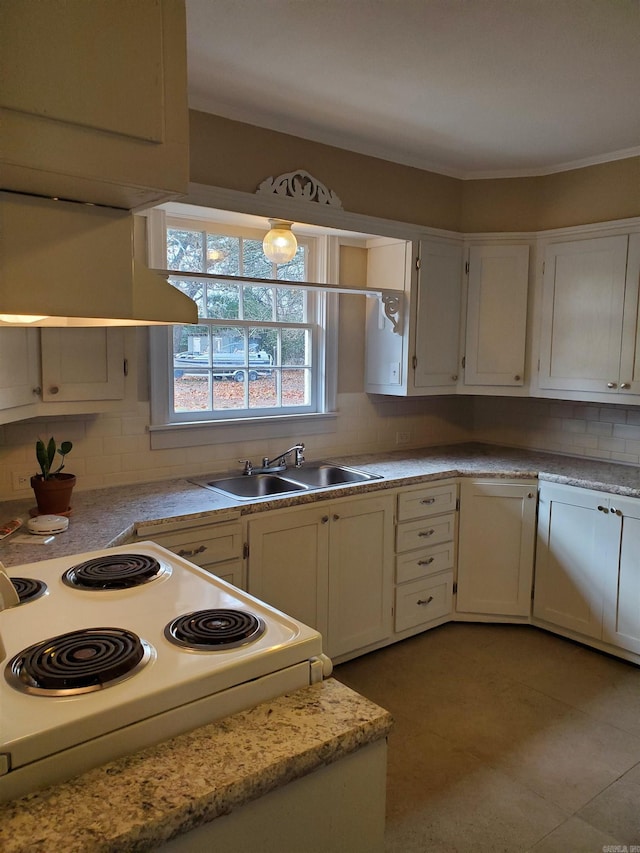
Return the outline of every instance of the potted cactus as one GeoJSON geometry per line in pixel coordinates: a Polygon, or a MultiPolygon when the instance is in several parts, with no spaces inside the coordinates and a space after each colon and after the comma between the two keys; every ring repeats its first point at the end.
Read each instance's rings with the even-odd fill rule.
{"type": "Polygon", "coordinates": [[[40,472],[31,477],[31,484],[36,498],[38,514],[69,514],[71,493],[76,482],[75,474],[62,473],[65,463],[65,458],[72,448],[72,442],[64,441],[58,446],[52,436],[46,445],[42,439],[38,439],[35,447],[37,460],[40,467],[40,472]]]}

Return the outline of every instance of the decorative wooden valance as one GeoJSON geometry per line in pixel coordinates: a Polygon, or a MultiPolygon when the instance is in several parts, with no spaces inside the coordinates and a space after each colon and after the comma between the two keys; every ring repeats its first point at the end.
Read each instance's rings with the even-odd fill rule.
{"type": "Polygon", "coordinates": [[[292,172],[283,174],[276,177],[271,176],[262,181],[256,190],[256,194],[270,194],[323,204],[342,209],[342,203],[339,197],[331,190],[307,172],[303,170],[297,170],[292,172]]]}

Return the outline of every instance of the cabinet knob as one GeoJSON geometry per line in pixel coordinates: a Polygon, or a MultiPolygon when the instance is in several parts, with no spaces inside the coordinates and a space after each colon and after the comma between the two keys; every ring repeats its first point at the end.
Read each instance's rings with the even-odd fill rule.
{"type": "Polygon", "coordinates": [[[429,596],[429,598],[425,600],[423,599],[418,599],[416,603],[421,606],[423,606],[427,605],[433,600],[433,596],[429,596]]]}
{"type": "Polygon", "coordinates": [[[534,497],[534,493],[532,492],[528,492],[527,494],[527,498],[530,499],[532,499],[534,497]]]}
{"type": "Polygon", "coordinates": [[[329,519],[329,517],[328,515],[324,515],[321,519],[321,523],[324,524],[328,523],[329,519]]]}
{"type": "Polygon", "coordinates": [[[622,511],[612,506],[610,509],[610,512],[618,516],[622,516],[622,511]]]}
{"type": "Polygon", "coordinates": [[[607,386],[609,389],[613,389],[617,388],[617,383],[613,382],[609,382],[608,381],[607,386]]]}
{"type": "Polygon", "coordinates": [[[597,510],[602,512],[607,513],[609,512],[609,509],[601,505],[597,505],[597,510]]]}
{"type": "Polygon", "coordinates": [[[42,393],[42,389],[41,386],[37,386],[32,389],[32,393],[35,395],[39,395],[42,393]]]}
{"type": "Polygon", "coordinates": [[[454,382],[458,380],[458,376],[457,374],[453,374],[451,377],[452,381],[454,381],[454,382]]]}
{"type": "Polygon", "coordinates": [[[337,520],[336,521],[340,519],[340,516],[337,514],[333,514],[333,520],[337,520]]]}
{"type": "Polygon", "coordinates": [[[626,382],[622,382],[619,388],[627,390],[631,388],[631,384],[626,382]]]}
{"type": "Polygon", "coordinates": [[[430,529],[425,531],[420,531],[417,536],[424,537],[429,537],[434,534],[435,530],[434,529],[430,529]]]}
{"type": "Polygon", "coordinates": [[[49,392],[51,395],[55,395],[59,393],[59,387],[57,386],[51,386],[49,390],[49,392]]]}
{"type": "Polygon", "coordinates": [[[521,375],[517,374],[513,376],[515,381],[520,381],[521,379],[521,375]]]}

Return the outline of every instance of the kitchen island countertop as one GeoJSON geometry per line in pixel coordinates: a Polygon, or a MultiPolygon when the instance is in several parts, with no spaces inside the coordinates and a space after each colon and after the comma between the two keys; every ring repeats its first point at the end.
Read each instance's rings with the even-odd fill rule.
{"type": "MultiPolygon", "coordinates": [[[[464,444],[380,453],[333,457],[332,461],[380,475],[380,479],[358,484],[250,501],[240,501],[194,484],[185,478],[75,492],[69,529],[49,545],[17,544],[13,535],[0,542],[0,560],[8,567],[123,544],[143,525],[146,537],[152,539],[154,525],[160,531],[167,522],[197,522],[206,517],[214,523],[272,509],[300,505],[451,477],[491,477],[546,480],[640,498],[640,467],[556,454],[471,443],[464,444]]],[[[0,503],[0,512],[3,519],[21,517],[26,520],[34,499],[0,503]]]]}
{"type": "Polygon", "coordinates": [[[0,805],[0,847],[4,853],[119,853],[154,850],[168,839],[229,813],[240,806],[338,760],[388,735],[393,720],[388,712],[331,678],[181,735],[154,746],[103,765],[69,781],[0,805]]]}

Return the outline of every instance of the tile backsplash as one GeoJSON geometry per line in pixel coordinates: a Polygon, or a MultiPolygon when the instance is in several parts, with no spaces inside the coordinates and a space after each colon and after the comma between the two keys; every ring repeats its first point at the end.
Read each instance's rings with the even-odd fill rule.
{"type": "Polygon", "coordinates": [[[411,398],[373,397],[363,393],[338,394],[338,413],[331,431],[307,436],[296,426],[280,438],[171,449],[154,450],[150,448],[148,403],[138,403],[133,410],[122,413],[37,419],[0,426],[0,501],[30,496],[31,489],[16,490],[16,475],[29,476],[36,471],[34,445],[36,438],[54,435],[56,439],[75,442],[65,469],[78,475],[78,490],[240,469],[237,461],[242,458],[261,459],[263,455],[275,455],[297,440],[305,441],[308,460],[358,453],[371,453],[473,440],[640,465],[640,408],[524,398],[492,397],[449,397],[411,398]]]}
{"type": "Polygon", "coordinates": [[[498,444],[562,453],[636,465],[640,465],[640,407],[522,398],[506,398],[477,397],[473,407],[473,433],[475,440],[498,444]]]}
{"type": "Polygon", "coordinates": [[[238,459],[248,458],[259,461],[264,455],[273,456],[298,440],[304,441],[307,447],[306,455],[309,460],[356,453],[382,452],[404,448],[466,441],[471,439],[472,399],[452,397],[414,399],[371,397],[365,393],[338,394],[338,414],[327,432],[305,436],[303,426],[293,425],[278,438],[169,449],[150,449],[148,403],[140,403],[131,411],[121,413],[36,419],[0,426],[0,501],[30,496],[31,488],[16,490],[16,476],[28,477],[36,472],[34,445],[38,436],[46,439],[52,434],[58,441],[70,440],[75,444],[64,469],[78,476],[77,489],[86,489],[151,481],[240,469],[238,459]]]}

